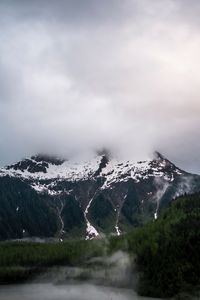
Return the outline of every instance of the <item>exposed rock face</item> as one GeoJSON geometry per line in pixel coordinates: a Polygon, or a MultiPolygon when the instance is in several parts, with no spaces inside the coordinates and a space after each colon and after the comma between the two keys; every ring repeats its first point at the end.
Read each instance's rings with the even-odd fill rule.
{"type": "Polygon", "coordinates": [[[42,237],[55,236],[61,239],[72,236],[82,237],[88,239],[108,233],[120,234],[134,226],[139,226],[150,219],[157,218],[162,208],[167,206],[171,199],[181,194],[195,192],[200,190],[200,176],[187,173],[180,169],[156,151],[154,159],[136,162],[128,161],[121,161],[111,158],[106,154],[101,153],[86,161],[69,161],[43,155],[32,156],[13,165],[0,169],[0,238],[3,239],[37,235],[42,237]],[[37,210],[37,218],[35,213],[37,210]]]}

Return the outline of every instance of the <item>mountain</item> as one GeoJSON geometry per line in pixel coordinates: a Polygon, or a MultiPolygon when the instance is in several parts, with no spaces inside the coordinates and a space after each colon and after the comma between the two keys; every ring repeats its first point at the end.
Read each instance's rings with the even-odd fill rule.
{"type": "Polygon", "coordinates": [[[111,233],[119,235],[129,230],[133,227],[142,225],[149,220],[157,218],[161,210],[166,207],[173,198],[186,193],[200,192],[200,176],[188,173],[180,169],[162,155],[156,151],[153,159],[137,162],[117,160],[105,152],[97,154],[89,160],[66,160],[46,155],[36,155],[9,166],[0,169],[0,240],[33,237],[55,237],[60,239],[74,237],[80,237],[89,239],[111,233]]]}

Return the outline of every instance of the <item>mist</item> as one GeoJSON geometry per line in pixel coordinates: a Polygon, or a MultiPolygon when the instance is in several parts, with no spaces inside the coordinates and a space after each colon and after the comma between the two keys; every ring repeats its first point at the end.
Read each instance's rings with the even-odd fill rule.
{"type": "Polygon", "coordinates": [[[46,152],[67,157],[71,153],[89,152],[97,149],[106,148],[136,160],[148,158],[154,150],[158,150],[182,168],[192,172],[200,173],[200,162],[199,157],[200,145],[199,132],[200,120],[199,116],[200,110],[199,94],[200,78],[199,55],[200,50],[199,21],[200,6],[198,1],[163,0],[142,0],[108,1],[62,1],[33,1],[12,0],[0,2],[0,54],[0,165],[4,165],[38,152],[46,152]]]}
{"type": "Polygon", "coordinates": [[[138,296],[133,292],[129,290],[117,289],[108,288],[100,286],[95,286],[91,284],[78,284],[80,285],[72,284],[60,286],[56,286],[51,284],[28,284],[23,286],[20,285],[16,286],[7,286],[2,288],[0,292],[0,298],[2,294],[4,300],[34,300],[38,299],[51,300],[87,300],[89,296],[92,300],[109,300],[113,299],[118,300],[149,299],[147,298],[138,296]],[[16,295],[20,295],[19,297],[16,295]]]}
{"type": "Polygon", "coordinates": [[[30,283],[15,285],[10,285],[1,287],[0,292],[0,299],[19,300],[17,299],[26,300],[45,299],[49,300],[53,299],[64,300],[86,300],[90,298],[94,300],[109,300],[113,299],[117,300],[142,299],[148,299],[137,295],[136,291],[133,290],[137,283],[138,275],[135,270],[133,273],[133,262],[127,253],[119,251],[109,256],[93,258],[86,262],[85,266],[76,267],[62,266],[48,268],[50,270],[38,276],[30,283]]]}

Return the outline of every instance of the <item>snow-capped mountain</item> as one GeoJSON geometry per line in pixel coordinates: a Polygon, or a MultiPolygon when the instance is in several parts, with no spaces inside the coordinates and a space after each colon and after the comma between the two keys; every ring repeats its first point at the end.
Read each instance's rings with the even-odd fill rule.
{"type": "Polygon", "coordinates": [[[19,238],[27,236],[55,236],[62,239],[71,236],[80,236],[88,239],[110,233],[118,235],[134,226],[138,226],[150,219],[157,218],[162,208],[168,205],[171,200],[180,194],[200,191],[200,176],[187,173],[176,166],[156,151],[153,159],[138,162],[117,160],[106,154],[97,154],[88,160],[66,160],[44,155],[38,155],[9,166],[0,169],[0,238],[19,238]]]}

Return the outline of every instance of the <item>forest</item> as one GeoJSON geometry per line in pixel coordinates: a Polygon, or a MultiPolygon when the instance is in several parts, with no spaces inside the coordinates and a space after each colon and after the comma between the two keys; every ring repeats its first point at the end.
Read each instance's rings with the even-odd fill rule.
{"type": "Polygon", "coordinates": [[[138,275],[137,291],[141,295],[156,297],[170,297],[178,295],[189,295],[199,291],[200,283],[200,193],[190,195],[184,195],[172,201],[169,207],[162,212],[158,219],[149,222],[142,227],[133,230],[119,237],[114,236],[110,236],[104,239],[88,241],[82,240],[71,240],[58,243],[53,242],[49,243],[13,242],[0,242],[0,284],[27,281],[44,272],[54,266],[84,266],[89,259],[100,257],[106,257],[118,251],[122,251],[129,254],[133,268],[133,272],[137,271],[138,275]]]}

